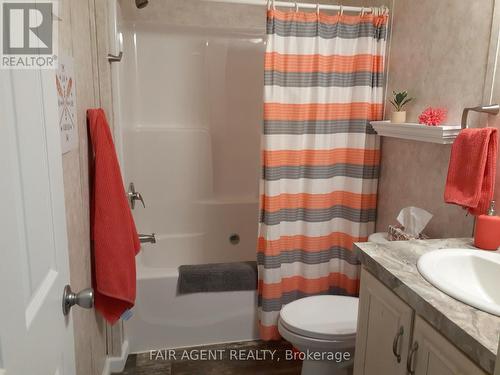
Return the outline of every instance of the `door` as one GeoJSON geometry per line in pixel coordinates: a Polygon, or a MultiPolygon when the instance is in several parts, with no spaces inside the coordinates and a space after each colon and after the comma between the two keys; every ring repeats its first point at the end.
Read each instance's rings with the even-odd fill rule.
{"type": "Polygon", "coordinates": [[[361,284],[358,317],[358,328],[356,342],[356,351],[354,369],[354,375],[379,375],[384,374],[399,375],[406,375],[406,362],[413,318],[413,310],[391,291],[363,268],[361,278],[361,284]]]}
{"type": "Polygon", "coordinates": [[[408,359],[408,365],[412,375],[487,375],[470,360],[458,349],[421,318],[417,316],[414,329],[412,348],[412,354],[408,359]]]}
{"type": "Polygon", "coordinates": [[[64,287],[69,281],[68,256],[60,139],[54,70],[23,70],[0,70],[0,255],[0,375],[70,375],[75,373],[73,331],[71,318],[64,317],[62,310],[62,296],[64,287]]]}

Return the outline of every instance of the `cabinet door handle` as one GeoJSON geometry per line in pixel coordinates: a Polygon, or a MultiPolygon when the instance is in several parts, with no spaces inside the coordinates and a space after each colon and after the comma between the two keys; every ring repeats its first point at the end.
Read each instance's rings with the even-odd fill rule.
{"type": "Polygon", "coordinates": [[[399,351],[399,342],[401,337],[403,337],[404,333],[404,328],[405,327],[401,326],[395,336],[393,341],[393,345],[392,347],[393,353],[396,358],[398,363],[402,362],[401,361],[401,354],[399,351]]]}
{"type": "Polygon", "coordinates": [[[414,357],[419,347],[419,346],[418,342],[415,342],[412,347],[409,354],[407,361],[407,370],[410,375],[414,375],[415,374],[414,363],[414,357]]]}

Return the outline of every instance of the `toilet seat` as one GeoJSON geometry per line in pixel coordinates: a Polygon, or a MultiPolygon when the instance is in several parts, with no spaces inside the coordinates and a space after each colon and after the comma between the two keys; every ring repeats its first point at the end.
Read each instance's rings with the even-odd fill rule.
{"type": "Polygon", "coordinates": [[[302,298],[286,305],[280,310],[280,322],[283,327],[289,331],[298,335],[315,339],[334,341],[354,341],[356,336],[358,308],[358,298],[354,297],[327,295],[321,295],[302,298]]]}

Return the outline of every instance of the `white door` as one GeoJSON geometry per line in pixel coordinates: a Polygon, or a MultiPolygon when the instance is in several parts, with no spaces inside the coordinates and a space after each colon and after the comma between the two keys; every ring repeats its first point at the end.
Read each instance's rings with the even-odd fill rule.
{"type": "Polygon", "coordinates": [[[0,375],[62,375],[75,373],[73,330],[71,318],[64,317],[62,310],[62,295],[65,284],[69,283],[69,272],[60,140],[54,70],[40,71],[30,70],[18,71],[0,70],[0,305],[0,375]]]}

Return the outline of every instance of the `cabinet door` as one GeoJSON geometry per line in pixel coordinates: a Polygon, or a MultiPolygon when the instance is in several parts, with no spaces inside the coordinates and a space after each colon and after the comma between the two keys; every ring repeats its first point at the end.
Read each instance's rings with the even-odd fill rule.
{"type": "Polygon", "coordinates": [[[487,375],[483,371],[470,360],[458,349],[421,318],[417,316],[415,320],[412,348],[418,346],[412,358],[407,359],[412,362],[411,364],[412,374],[417,375],[487,375]]]}
{"type": "Polygon", "coordinates": [[[406,375],[406,361],[410,339],[413,317],[413,310],[391,291],[363,268],[361,278],[361,283],[356,344],[356,349],[354,369],[354,375],[379,375],[383,374],[392,375],[406,375]]]}

